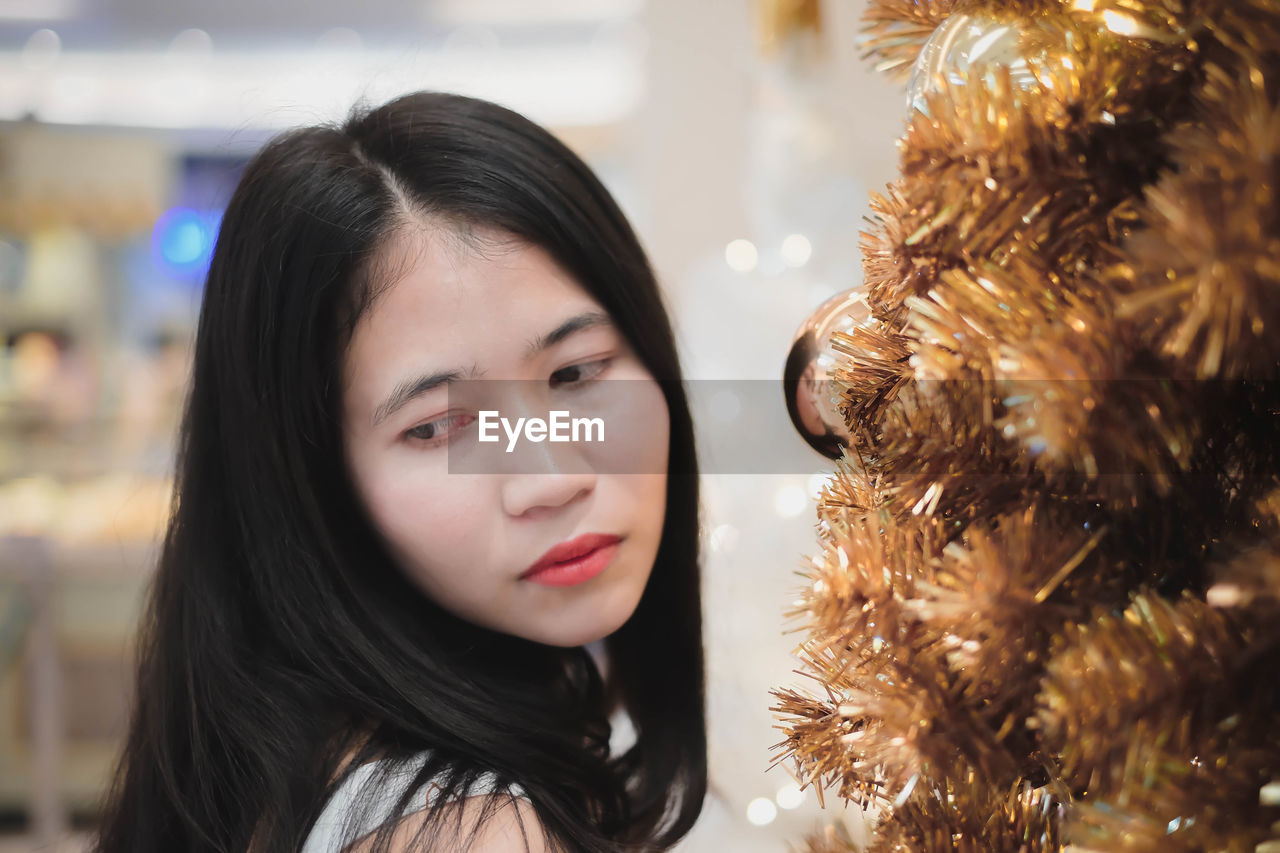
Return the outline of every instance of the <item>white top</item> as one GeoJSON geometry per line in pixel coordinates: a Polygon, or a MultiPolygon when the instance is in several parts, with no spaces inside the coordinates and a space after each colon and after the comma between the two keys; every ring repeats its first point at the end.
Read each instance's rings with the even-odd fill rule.
{"type": "MultiPolygon", "coordinates": [[[[400,764],[389,772],[385,784],[377,790],[368,791],[375,771],[386,759],[370,762],[355,769],[332,795],[310,832],[301,853],[341,853],[344,840],[353,841],[374,831],[389,820],[398,819],[393,813],[395,805],[427,759],[426,752],[400,764]],[[345,831],[346,821],[357,819],[352,807],[363,802],[365,794],[373,797],[368,809],[361,806],[363,820],[349,832],[345,831]]],[[[433,805],[442,789],[429,781],[423,789],[425,796],[419,795],[409,801],[398,817],[402,817],[433,805]]],[[[465,793],[469,796],[490,793],[495,790],[496,778],[490,773],[486,773],[465,793]]],[[[517,784],[508,788],[515,796],[524,797],[525,793],[517,784]]]]}

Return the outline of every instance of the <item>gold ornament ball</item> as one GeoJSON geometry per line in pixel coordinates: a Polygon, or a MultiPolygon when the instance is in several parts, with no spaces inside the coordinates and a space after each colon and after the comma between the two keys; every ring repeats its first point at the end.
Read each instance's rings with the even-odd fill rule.
{"type": "Polygon", "coordinates": [[[1047,60],[1051,44],[1061,45],[1063,36],[1050,31],[1047,24],[1030,22],[1026,18],[983,11],[952,13],[933,33],[920,52],[911,73],[907,87],[909,107],[928,116],[926,97],[931,93],[945,91],[947,86],[970,85],[991,86],[998,69],[1007,69],[1014,88],[1033,90],[1041,85],[1031,63],[1047,60]]]}
{"type": "Polygon", "coordinates": [[[813,449],[829,459],[839,459],[843,448],[850,444],[850,435],[844,419],[837,408],[838,387],[831,381],[830,372],[838,357],[830,347],[831,334],[838,330],[851,328],[870,316],[863,291],[855,289],[837,295],[826,301],[800,326],[793,339],[784,367],[783,389],[788,412],[796,430],[813,449]]]}

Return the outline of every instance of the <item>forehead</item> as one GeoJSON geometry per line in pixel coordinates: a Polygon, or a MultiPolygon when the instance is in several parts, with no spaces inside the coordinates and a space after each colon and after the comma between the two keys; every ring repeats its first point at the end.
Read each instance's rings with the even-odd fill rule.
{"type": "Polygon", "coordinates": [[[379,289],[368,314],[388,320],[415,306],[432,306],[432,319],[444,322],[463,319],[468,315],[513,314],[504,308],[515,304],[525,309],[571,302],[596,304],[594,298],[542,248],[500,230],[482,227],[469,227],[464,231],[441,225],[412,225],[398,234],[382,249],[376,266],[382,270],[384,285],[379,289]]]}
{"type": "Polygon", "coordinates": [[[475,363],[482,369],[512,365],[528,339],[585,310],[603,310],[596,300],[543,249],[498,231],[478,230],[462,234],[447,228],[412,227],[389,242],[377,264],[385,283],[357,323],[344,360],[347,382],[432,368],[447,369],[475,363]]]}

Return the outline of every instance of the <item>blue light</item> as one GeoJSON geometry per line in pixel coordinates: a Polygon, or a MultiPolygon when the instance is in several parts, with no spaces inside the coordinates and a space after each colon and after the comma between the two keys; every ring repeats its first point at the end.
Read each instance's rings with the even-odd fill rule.
{"type": "Polygon", "coordinates": [[[171,225],[162,238],[162,253],[166,260],[177,265],[185,265],[197,262],[206,251],[207,237],[200,223],[189,219],[171,225]]]}
{"type": "Polygon", "coordinates": [[[181,207],[170,209],[160,216],[155,225],[152,236],[153,255],[158,265],[170,273],[180,275],[202,275],[207,269],[215,243],[220,217],[217,212],[205,213],[181,207]]]}

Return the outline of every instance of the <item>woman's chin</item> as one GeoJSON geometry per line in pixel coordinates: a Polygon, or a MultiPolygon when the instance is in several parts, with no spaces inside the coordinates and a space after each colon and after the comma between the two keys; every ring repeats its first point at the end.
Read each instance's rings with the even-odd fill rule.
{"type": "Polygon", "coordinates": [[[635,609],[635,605],[625,608],[620,608],[615,611],[597,611],[591,614],[589,619],[570,621],[549,622],[544,626],[531,627],[529,631],[520,633],[527,639],[547,645],[567,648],[585,645],[604,638],[619,629],[630,617],[635,609]]]}

